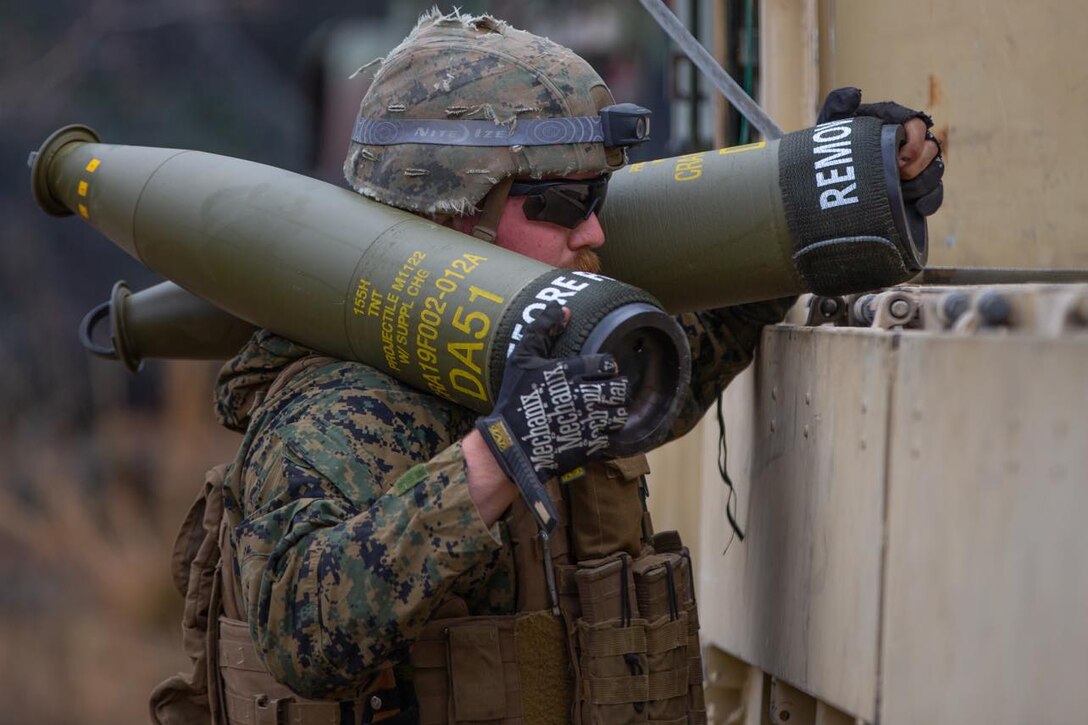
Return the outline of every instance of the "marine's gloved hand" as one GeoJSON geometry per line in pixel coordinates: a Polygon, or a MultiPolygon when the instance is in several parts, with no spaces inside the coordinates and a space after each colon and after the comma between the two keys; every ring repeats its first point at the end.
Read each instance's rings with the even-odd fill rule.
{"type": "Polygon", "coordinates": [[[943,182],[944,165],[939,142],[929,129],[933,126],[932,119],[926,114],[890,101],[870,104],[861,104],[861,92],[858,88],[844,87],[833,91],[828,95],[818,116],[817,123],[823,123],[859,115],[877,117],[886,123],[903,125],[906,138],[899,151],[899,168],[904,202],[915,207],[924,217],[935,213],[943,201],[943,182]]]}
{"type": "Polygon", "coordinates": [[[607,453],[610,434],[619,431],[627,421],[628,380],[620,375],[613,356],[607,354],[585,355],[556,359],[550,358],[556,340],[564,329],[569,313],[556,302],[548,305],[528,328],[507,362],[493,412],[478,419],[476,426],[504,472],[516,485],[544,531],[549,534],[557,523],[557,515],[543,485],[552,476],[579,471],[586,461],[602,457],[607,453]]]}

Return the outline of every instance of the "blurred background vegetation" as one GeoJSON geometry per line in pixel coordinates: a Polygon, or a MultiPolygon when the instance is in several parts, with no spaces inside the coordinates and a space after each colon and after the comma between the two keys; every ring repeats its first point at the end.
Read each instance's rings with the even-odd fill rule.
{"type": "MultiPolygon", "coordinates": [[[[146,722],[146,696],[155,683],[186,665],[179,642],[181,601],[169,578],[169,553],[176,530],[208,467],[231,458],[239,438],[214,424],[209,394],[218,364],[150,361],[134,376],[117,363],[92,358],[80,347],[75,331],[80,320],[122,278],[137,290],[161,281],[78,220],[49,218],[34,206],[25,158],[53,129],[76,121],[93,127],[106,142],[197,149],[263,162],[339,183],[341,158],[369,73],[349,81],[351,73],[394,45],[432,3],[377,0],[191,0],[185,3],[162,0],[3,0],[0,5],[0,211],[3,227],[0,275],[0,647],[0,722],[79,723],[84,724],[146,722]]],[[[587,3],[564,0],[517,2],[462,2],[464,12],[488,12],[574,48],[601,70],[618,100],[636,102],[654,109],[654,141],[638,150],[638,160],[709,147],[715,140],[702,89],[690,93],[692,74],[679,68],[660,31],[634,0],[587,3]]]]}

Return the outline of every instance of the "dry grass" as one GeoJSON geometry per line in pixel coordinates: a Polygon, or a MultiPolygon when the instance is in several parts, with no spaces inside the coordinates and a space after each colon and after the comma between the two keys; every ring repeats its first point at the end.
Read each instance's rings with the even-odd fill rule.
{"type": "Polygon", "coordinates": [[[230,459],[238,438],[216,427],[210,412],[209,394],[212,366],[175,363],[167,369],[165,408],[155,416],[118,410],[101,412],[91,434],[46,441],[7,441],[0,454],[16,457],[25,493],[17,494],[13,485],[0,485],[0,699],[5,703],[0,722],[79,723],[87,725],[147,722],[147,694],[157,682],[187,665],[180,646],[181,597],[174,590],[169,571],[169,556],[176,531],[209,466],[230,459]]]}

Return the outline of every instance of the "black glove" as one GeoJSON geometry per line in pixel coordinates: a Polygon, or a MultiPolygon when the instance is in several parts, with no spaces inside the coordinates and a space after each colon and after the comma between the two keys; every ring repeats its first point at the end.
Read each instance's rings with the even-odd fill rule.
{"type": "Polygon", "coordinates": [[[943,182],[944,165],[939,141],[929,130],[934,125],[931,116],[890,101],[870,104],[861,104],[861,91],[851,86],[830,91],[817,118],[818,124],[860,115],[879,118],[886,123],[901,125],[914,118],[921,118],[927,126],[926,138],[937,144],[938,154],[923,171],[911,179],[900,182],[904,201],[909,206],[913,206],[922,216],[928,216],[936,212],[943,202],[943,182]]]}
{"type": "Polygon", "coordinates": [[[623,428],[627,420],[628,380],[620,375],[613,356],[607,354],[585,355],[559,359],[548,358],[565,325],[563,307],[553,302],[548,305],[528,328],[507,361],[498,397],[491,413],[477,420],[476,426],[507,476],[514,482],[543,530],[550,535],[557,523],[557,514],[543,484],[554,475],[582,471],[585,461],[603,457],[607,452],[610,434],[623,428]]]}

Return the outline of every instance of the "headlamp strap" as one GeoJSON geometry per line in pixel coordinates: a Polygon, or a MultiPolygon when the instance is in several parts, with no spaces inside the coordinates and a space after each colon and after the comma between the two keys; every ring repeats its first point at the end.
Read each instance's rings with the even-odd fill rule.
{"type": "Polygon", "coordinates": [[[479,221],[473,229],[472,236],[492,244],[497,236],[497,226],[505,205],[513,181],[512,177],[506,177],[492,188],[485,197],[479,221]]]}
{"type": "Polygon", "coordinates": [[[486,120],[424,119],[357,119],[353,129],[352,140],[363,145],[380,146],[411,144],[488,147],[533,146],[586,143],[604,143],[605,137],[600,116],[592,117],[566,117],[543,119],[522,119],[513,127],[486,120]]]}
{"type": "Polygon", "coordinates": [[[626,103],[603,107],[597,116],[583,116],[534,119],[522,119],[510,126],[490,120],[432,119],[357,119],[352,134],[352,141],[366,146],[387,146],[403,144],[484,147],[541,146],[571,144],[601,143],[607,148],[624,148],[647,141],[650,137],[650,111],[634,104],[626,103]]]}

